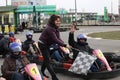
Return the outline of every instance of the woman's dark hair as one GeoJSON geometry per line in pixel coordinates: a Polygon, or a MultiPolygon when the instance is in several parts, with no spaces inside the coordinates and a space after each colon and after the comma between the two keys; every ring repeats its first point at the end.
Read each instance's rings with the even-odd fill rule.
{"type": "Polygon", "coordinates": [[[56,21],[59,17],[60,19],[60,16],[54,14],[52,15],[51,16],[48,21],[48,25],[52,27],[53,27],[57,26],[55,24],[55,19],[56,21]]]}

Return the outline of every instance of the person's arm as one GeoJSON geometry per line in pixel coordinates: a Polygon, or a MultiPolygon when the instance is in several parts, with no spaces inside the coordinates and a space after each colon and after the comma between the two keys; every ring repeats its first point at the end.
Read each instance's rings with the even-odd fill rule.
{"type": "Polygon", "coordinates": [[[29,48],[29,44],[25,43],[27,42],[25,40],[22,45],[23,52],[24,51],[26,51],[27,52],[29,48]]]}
{"type": "Polygon", "coordinates": [[[66,46],[64,47],[68,46],[62,41],[58,38],[55,32],[52,32],[50,33],[51,37],[50,38],[57,44],[61,46],[66,46]]]}
{"type": "Polygon", "coordinates": [[[30,64],[30,62],[26,56],[27,55],[21,55],[21,61],[24,68],[27,64],[30,64]]]}
{"type": "Polygon", "coordinates": [[[10,49],[9,48],[9,42],[7,41],[3,41],[3,48],[5,53],[8,53],[10,49]]]}
{"type": "Polygon", "coordinates": [[[94,49],[92,48],[88,45],[89,49],[89,53],[92,54],[93,54],[94,49]]]}
{"type": "Polygon", "coordinates": [[[1,68],[2,74],[6,76],[10,76],[16,71],[9,71],[9,64],[7,59],[6,57],[1,68]]]}
{"type": "Polygon", "coordinates": [[[68,41],[68,42],[70,46],[74,47],[75,42],[76,43],[74,39],[75,26],[72,24],[70,30],[68,41]]]}

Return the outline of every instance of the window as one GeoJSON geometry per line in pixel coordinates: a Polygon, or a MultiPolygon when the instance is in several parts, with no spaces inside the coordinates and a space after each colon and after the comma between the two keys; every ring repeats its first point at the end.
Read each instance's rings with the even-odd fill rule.
{"type": "Polygon", "coordinates": [[[10,22],[13,26],[14,23],[14,15],[13,14],[9,14],[10,22]]]}
{"type": "Polygon", "coordinates": [[[9,24],[9,15],[5,14],[7,15],[4,15],[4,24],[7,25],[9,24]]]}

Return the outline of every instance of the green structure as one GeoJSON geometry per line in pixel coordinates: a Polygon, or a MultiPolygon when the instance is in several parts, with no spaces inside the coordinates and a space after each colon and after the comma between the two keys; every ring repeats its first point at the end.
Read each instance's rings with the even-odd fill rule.
{"type": "MultiPolygon", "coordinates": [[[[33,19],[33,24],[36,24],[36,28],[39,23],[40,26],[40,17],[37,19],[36,19],[38,15],[39,17],[41,13],[45,13],[54,12],[56,11],[56,6],[54,5],[47,5],[43,6],[38,5],[34,6],[18,6],[16,11],[15,12],[19,14],[27,14],[27,13],[31,14],[29,13],[34,14],[33,19]],[[37,24],[37,22],[38,22],[38,23],[37,24]]],[[[17,16],[16,18],[18,18],[17,16]]]]}
{"type": "Polygon", "coordinates": [[[109,18],[108,17],[108,11],[106,7],[104,7],[104,22],[108,22],[109,18]]]}
{"type": "Polygon", "coordinates": [[[18,6],[16,10],[14,11],[17,13],[32,13],[33,11],[33,6],[18,6]]]}
{"type": "MultiPolygon", "coordinates": [[[[45,5],[43,6],[37,5],[35,6],[4,6],[0,7],[0,26],[3,24],[7,25],[8,28],[8,24],[11,23],[12,23],[13,26],[14,24],[14,28],[17,27],[20,22],[20,20],[19,15],[22,14],[35,14],[34,17],[35,20],[32,21],[36,21],[37,19],[36,20],[37,16],[38,16],[42,13],[46,13],[44,14],[48,13],[47,14],[51,13],[55,14],[56,12],[56,6],[54,5],[45,5]]],[[[40,23],[40,18],[38,20],[40,23]]],[[[8,29],[7,27],[7,31],[8,33],[8,29]]],[[[39,22],[38,24],[40,24],[39,22]]],[[[1,27],[0,29],[1,31],[1,27]]]]}
{"type": "Polygon", "coordinates": [[[39,6],[35,6],[35,11],[38,12],[55,12],[56,10],[56,6],[55,5],[51,5],[41,6],[37,5],[39,6]]]}

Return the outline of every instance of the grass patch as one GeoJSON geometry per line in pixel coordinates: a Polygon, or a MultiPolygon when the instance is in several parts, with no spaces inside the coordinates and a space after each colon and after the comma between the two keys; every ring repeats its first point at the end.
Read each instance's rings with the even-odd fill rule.
{"type": "Polygon", "coordinates": [[[87,36],[95,38],[100,38],[107,39],[120,40],[120,31],[113,31],[109,32],[105,32],[95,33],[88,34],[87,36]]]}

